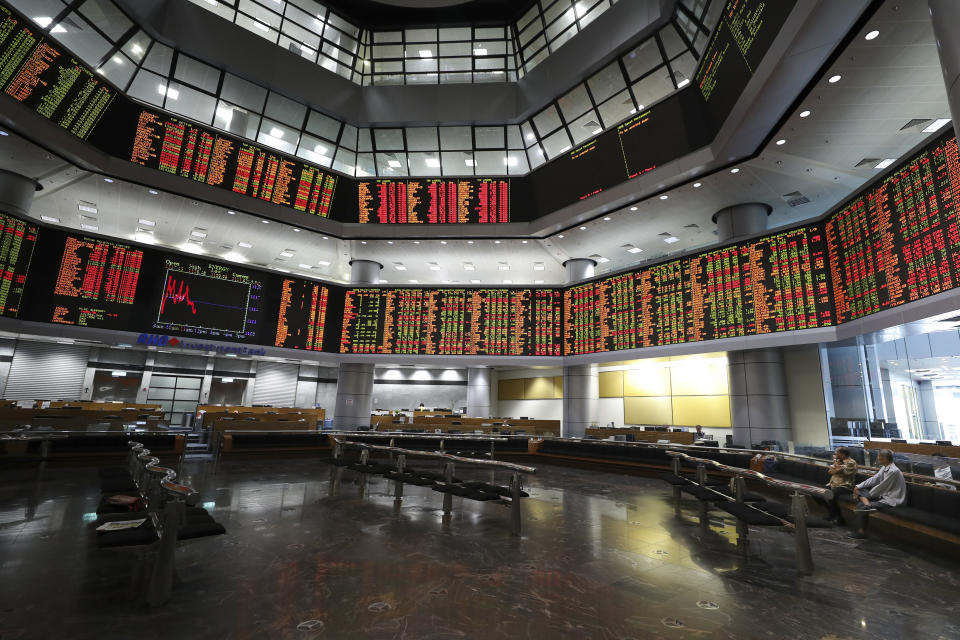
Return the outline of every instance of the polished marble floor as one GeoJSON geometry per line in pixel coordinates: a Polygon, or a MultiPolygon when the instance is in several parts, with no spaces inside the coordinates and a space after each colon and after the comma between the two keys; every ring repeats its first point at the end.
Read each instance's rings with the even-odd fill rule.
{"type": "MultiPolygon", "coordinates": [[[[406,485],[401,508],[396,508],[391,485],[381,478],[371,481],[363,495],[348,471],[336,495],[330,495],[329,466],[303,459],[187,464],[184,477],[201,492],[211,513],[227,527],[228,535],[185,543],[177,550],[178,578],[172,601],[161,609],[143,609],[132,586],[139,553],[128,549],[97,551],[88,519],[98,500],[97,474],[93,468],[35,470],[0,467],[0,640],[177,638],[230,639],[471,639],[518,638],[640,640],[661,638],[734,639],[960,638],[960,565],[914,554],[877,540],[853,544],[839,529],[811,531],[816,571],[811,577],[796,576],[791,535],[778,530],[752,529],[752,556],[746,563],[735,553],[733,523],[715,511],[707,534],[694,524],[695,503],[689,501],[683,522],[674,518],[667,487],[656,480],[543,465],[528,482],[522,538],[509,535],[509,509],[497,503],[476,503],[455,498],[452,523],[442,523],[439,493],[406,485]]],[[[462,469],[457,474],[466,479],[490,479],[487,471],[462,469]]]]}

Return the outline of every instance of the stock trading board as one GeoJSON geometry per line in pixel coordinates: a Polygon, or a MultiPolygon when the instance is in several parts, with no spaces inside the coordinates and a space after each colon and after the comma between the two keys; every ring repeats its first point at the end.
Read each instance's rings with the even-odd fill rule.
{"type": "Polygon", "coordinates": [[[358,182],[358,219],[359,223],[404,224],[418,224],[501,223],[510,221],[510,183],[509,179],[479,178],[435,179],[430,178],[394,179],[362,180],[358,182]]]}
{"type": "Polygon", "coordinates": [[[562,315],[562,296],[559,289],[476,289],[456,288],[434,289],[379,289],[351,289],[346,291],[340,347],[340,353],[418,354],[425,355],[562,355],[561,319],[562,315]]]}
{"type": "Polygon", "coordinates": [[[330,289],[321,283],[285,278],[282,284],[276,335],[274,346],[279,347],[319,351],[323,350],[330,289]]]}
{"type": "Polygon", "coordinates": [[[28,273],[37,239],[38,228],[32,224],[14,217],[0,214],[0,277],[0,316],[17,317],[20,309],[28,273]]]}
{"type": "Polygon", "coordinates": [[[129,245],[88,237],[67,236],[51,298],[53,309],[50,321],[54,323],[120,329],[124,328],[130,321],[140,278],[144,252],[129,245]]]}

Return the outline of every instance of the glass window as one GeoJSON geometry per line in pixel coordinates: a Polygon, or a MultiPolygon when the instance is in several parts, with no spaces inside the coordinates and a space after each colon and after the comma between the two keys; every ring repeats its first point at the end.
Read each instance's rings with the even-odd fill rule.
{"type": "Polygon", "coordinates": [[[128,89],[128,94],[137,99],[158,106],[162,106],[166,85],[166,79],[148,71],[141,69],[137,74],[133,82],[128,89]]]}
{"type": "Polygon", "coordinates": [[[172,388],[176,386],[176,376],[169,376],[151,375],[150,387],[168,387],[172,388]]]}
{"type": "Polygon", "coordinates": [[[161,400],[172,400],[175,390],[172,388],[155,388],[151,378],[151,386],[148,391],[148,401],[161,400]]]}
{"type": "Polygon", "coordinates": [[[563,114],[565,120],[569,122],[582,114],[592,106],[588,95],[585,86],[581,84],[565,95],[558,100],[558,104],[563,114]]]}
{"type": "Polygon", "coordinates": [[[608,128],[616,124],[625,119],[636,111],[633,100],[630,96],[628,91],[624,91],[602,104],[598,109],[604,127],[608,128]]]}
{"type": "Polygon", "coordinates": [[[465,176],[473,175],[475,163],[472,152],[466,151],[450,151],[441,153],[441,159],[444,176],[465,176]]]}
{"type": "Polygon", "coordinates": [[[406,129],[407,150],[411,151],[434,151],[439,150],[439,141],[436,127],[411,127],[406,129]]]}
{"type": "Polygon", "coordinates": [[[546,162],[543,152],[539,145],[536,145],[526,150],[528,160],[531,168],[534,169],[540,166],[546,162]]]}
{"type": "MultiPolygon", "coordinates": [[[[452,42],[450,43],[441,43],[439,46],[439,55],[442,57],[457,56],[470,56],[474,55],[470,42],[452,42]]],[[[444,69],[442,65],[440,69],[444,69]]]]}
{"type": "Polygon", "coordinates": [[[521,134],[520,127],[516,125],[511,125],[506,127],[507,135],[508,148],[515,149],[522,149],[524,145],[521,134]]]}
{"type": "Polygon", "coordinates": [[[203,89],[208,92],[215,93],[220,80],[220,71],[213,67],[183,54],[179,54],[177,58],[175,76],[173,77],[197,88],[203,89]]]}
{"type": "Polygon", "coordinates": [[[279,34],[277,30],[271,27],[265,22],[256,18],[252,18],[245,14],[237,13],[235,24],[267,40],[276,43],[279,34]]]}
{"type": "Polygon", "coordinates": [[[415,59],[408,59],[405,64],[405,69],[407,73],[421,73],[438,72],[438,60],[434,57],[429,58],[415,59]]]}
{"type": "Polygon", "coordinates": [[[441,176],[441,165],[438,152],[415,152],[409,153],[409,162],[410,174],[416,176],[441,176]]]}
{"type": "Polygon", "coordinates": [[[533,123],[538,133],[542,137],[561,126],[561,121],[555,105],[552,104],[545,109],[533,118],[533,123]]]}
{"type": "Polygon", "coordinates": [[[369,152],[373,150],[371,131],[369,128],[358,129],[352,125],[344,124],[343,131],[341,138],[341,145],[362,152],[369,152]]]}
{"type": "Polygon", "coordinates": [[[25,15],[33,19],[36,23],[45,28],[64,8],[64,3],[60,0],[7,0],[7,3],[11,5],[25,15]]]}
{"type": "Polygon", "coordinates": [[[299,129],[293,128],[275,121],[263,117],[257,141],[277,149],[293,155],[296,151],[299,140],[299,129]]]}
{"type": "Polygon", "coordinates": [[[170,71],[173,55],[173,50],[169,47],[158,42],[155,42],[150,48],[146,61],[143,65],[144,68],[164,76],[168,76],[170,71]]]}
{"type": "Polygon", "coordinates": [[[338,150],[334,160],[333,169],[348,175],[354,175],[356,164],[356,154],[352,151],[341,148],[338,150]]]}
{"type": "Polygon", "coordinates": [[[578,144],[595,136],[602,132],[602,127],[599,122],[599,118],[592,109],[570,124],[569,128],[574,144],[578,144]]]}
{"type": "Polygon", "coordinates": [[[134,63],[123,54],[118,52],[109,58],[98,70],[102,74],[113,83],[122,88],[125,88],[133,74],[135,67],[134,63]]]}
{"type": "Polygon", "coordinates": [[[524,146],[529,146],[535,143],[537,139],[533,129],[529,121],[526,121],[521,124],[521,134],[522,132],[524,146]]]}
{"type": "Polygon", "coordinates": [[[473,150],[472,135],[471,127],[440,127],[439,130],[441,150],[473,150]]]}
{"type": "Polygon", "coordinates": [[[365,176],[372,176],[376,175],[376,169],[373,154],[359,153],[356,159],[356,176],[360,177],[365,176]]]}
{"type": "Polygon", "coordinates": [[[380,151],[404,150],[403,133],[401,129],[395,129],[379,128],[373,130],[376,149],[380,151]]]}
{"type": "Polygon", "coordinates": [[[125,43],[122,49],[130,58],[139,63],[149,48],[152,41],[143,31],[138,31],[125,43]]]}
{"type": "Polygon", "coordinates": [[[270,92],[268,97],[264,115],[294,127],[298,129],[302,127],[306,112],[306,107],[303,105],[276,93],[270,92]]]}
{"type": "Polygon", "coordinates": [[[674,25],[672,23],[660,30],[659,35],[665,51],[668,58],[673,58],[686,50],[686,46],[680,37],[674,25]]]}
{"type": "Polygon", "coordinates": [[[376,163],[377,175],[384,176],[404,176],[408,175],[408,168],[406,154],[402,152],[395,152],[379,153],[376,154],[376,163]]]}
{"type": "Polygon", "coordinates": [[[225,73],[220,95],[223,99],[260,113],[263,109],[267,93],[266,89],[260,87],[229,73],[225,73]]]}
{"type": "MultiPolygon", "coordinates": [[[[329,140],[336,140],[340,130],[340,123],[336,120],[318,112],[311,110],[307,123],[306,129],[311,132],[329,140]]],[[[355,132],[354,135],[354,140],[351,146],[355,148],[355,132]]]]}
{"type": "Polygon", "coordinates": [[[126,15],[109,0],[88,0],[80,6],[80,11],[90,22],[94,24],[109,38],[115,42],[121,38],[133,25],[126,15]]]}
{"type": "Polygon", "coordinates": [[[217,106],[213,123],[215,127],[250,139],[255,139],[260,125],[260,115],[243,108],[220,100],[217,106]]]}
{"type": "Polygon", "coordinates": [[[216,103],[216,99],[212,96],[179,83],[171,82],[166,91],[167,98],[164,105],[167,110],[189,117],[206,124],[212,124],[216,103]]]}
{"type": "Polygon", "coordinates": [[[475,148],[480,149],[485,149],[494,148],[501,149],[505,147],[504,131],[504,127],[475,127],[475,148]]]}
{"type": "MultiPolygon", "coordinates": [[[[240,0],[237,5],[238,11],[247,16],[264,25],[275,28],[279,28],[282,18],[278,12],[270,9],[280,9],[277,3],[263,3],[273,5],[269,8],[259,3],[248,0],[240,0]]],[[[237,14],[237,24],[241,19],[241,13],[237,14]]]]}
{"type": "Polygon", "coordinates": [[[505,175],[507,172],[507,157],[505,151],[475,151],[474,158],[476,163],[475,170],[478,175],[505,175]]]}
{"type": "Polygon", "coordinates": [[[602,102],[616,93],[623,90],[626,86],[624,78],[618,63],[613,62],[590,78],[587,82],[593,99],[598,103],[602,102]]]}
{"type": "Polygon", "coordinates": [[[432,43],[437,41],[437,29],[407,29],[405,33],[405,41],[408,43],[432,43]]]}
{"type": "Polygon", "coordinates": [[[546,152],[548,158],[553,158],[569,150],[572,146],[566,130],[560,128],[560,130],[544,139],[543,146],[546,152]]]}
{"type": "Polygon", "coordinates": [[[100,60],[111,48],[111,44],[97,33],[91,26],[76,13],[71,13],[66,19],[53,29],[58,33],[58,40],[89,65],[96,66],[100,60]]]}
{"type": "Polygon", "coordinates": [[[512,150],[507,152],[507,167],[509,175],[522,175],[528,172],[529,168],[525,152],[521,150],[512,150]]]}
{"type": "Polygon", "coordinates": [[[630,80],[634,80],[648,73],[663,63],[662,57],[654,39],[649,39],[640,45],[635,49],[623,57],[623,62],[630,80]]]}
{"type": "Polygon", "coordinates": [[[307,160],[312,163],[320,165],[324,167],[330,167],[333,161],[334,147],[332,143],[304,134],[301,137],[297,154],[298,156],[307,160]]]}
{"type": "Polygon", "coordinates": [[[438,30],[438,38],[441,42],[462,41],[469,41],[471,38],[471,29],[468,27],[464,27],[460,28],[442,28],[438,30]]]}
{"type": "Polygon", "coordinates": [[[636,99],[639,104],[637,108],[641,109],[643,105],[648,107],[655,102],[674,91],[673,82],[665,66],[661,68],[633,85],[633,92],[636,99]]]}
{"type": "Polygon", "coordinates": [[[576,27],[574,23],[575,18],[573,9],[569,9],[564,13],[555,21],[546,27],[545,34],[548,41],[553,41],[563,32],[571,27],[574,32],[576,32],[576,27]]]}
{"type": "Polygon", "coordinates": [[[671,68],[673,69],[676,82],[679,87],[684,80],[692,80],[695,70],[697,62],[693,55],[686,51],[670,63],[671,68]]]}

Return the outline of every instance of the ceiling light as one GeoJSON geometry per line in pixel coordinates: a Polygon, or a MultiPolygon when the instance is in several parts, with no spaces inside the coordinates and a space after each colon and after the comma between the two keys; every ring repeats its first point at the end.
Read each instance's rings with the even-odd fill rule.
{"type": "Polygon", "coordinates": [[[784,139],[780,139],[776,141],[776,145],[781,146],[785,144],[786,142],[786,140],[784,139]]]}
{"type": "Polygon", "coordinates": [[[293,231],[297,233],[301,232],[301,229],[297,228],[294,228],[293,231]]]}
{"type": "Polygon", "coordinates": [[[222,256],[222,257],[227,260],[235,262],[240,262],[242,263],[247,261],[246,257],[239,253],[231,251],[222,256]]]}
{"type": "Polygon", "coordinates": [[[320,260],[316,263],[320,266],[328,266],[332,263],[330,261],[324,260],[320,260]]]}
{"type": "Polygon", "coordinates": [[[661,195],[659,199],[662,200],[667,200],[669,196],[665,194],[663,195],[661,195]]]}
{"type": "Polygon", "coordinates": [[[487,55],[487,49],[485,48],[477,48],[473,50],[473,52],[475,56],[483,56],[487,55]]]}
{"type": "Polygon", "coordinates": [[[362,245],[366,245],[367,243],[367,241],[363,240],[361,242],[362,245]]]}
{"type": "Polygon", "coordinates": [[[829,83],[834,84],[838,82],[842,79],[841,75],[837,74],[830,77],[828,80],[829,83]]]}
{"type": "Polygon", "coordinates": [[[253,247],[252,243],[246,242],[238,242],[237,245],[239,247],[248,249],[253,247]]]}
{"type": "Polygon", "coordinates": [[[526,134],[526,138],[528,141],[532,141],[535,140],[535,136],[532,132],[526,134]]]}
{"type": "Polygon", "coordinates": [[[563,239],[565,236],[562,234],[560,234],[556,237],[559,239],[563,239]]]}
{"type": "Polygon", "coordinates": [[[424,162],[427,167],[434,168],[440,168],[440,161],[435,158],[426,158],[424,162]]]}
{"type": "Polygon", "coordinates": [[[880,31],[876,30],[872,30],[865,35],[865,39],[869,41],[874,39],[879,36],[880,31]]]}
{"type": "Polygon", "coordinates": [[[695,188],[699,188],[703,185],[701,184],[703,183],[697,182],[693,184],[694,189],[695,188]]]}
{"type": "Polygon", "coordinates": [[[158,195],[158,191],[152,189],[148,191],[149,194],[154,195],[158,195]]]}
{"type": "Polygon", "coordinates": [[[287,258],[293,257],[295,253],[295,251],[290,249],[285,249],[278,254],[282,257],[287,258]]]}
{"type": "Polygon", "coordinates": [[[414,239],[413,244],[418,245],[421,243],[419,240],[415,240],[414,239]]]}
{"type": "Polygon", "coordinates": [[[678,238],[674,236],[669,236],[665,238],[664,237],[664,242],[668,244],[672,244],[680,240],[678,238]]]}
{"type": "Polygon", "coordinates": [[[396,169],[401,167],[401,163],[397,160],[388,160],[387,164],[392,168],[396,169]]]}
{"type": "Polygon", "coordinates": [[[471,244],[470,245],[474,244],[474,241],[472,240],[467,240],[467,244],[471,244]]]}
{"type": "Polygon", "coordinates": [[[631,206],[633,207],[630,207],[630,211],[636,211],[639,209],[635,206],[631,206]]]}
{"type": "Polygon", "coordinates": [[[60,219],[56,217],[41,215],[41,220],[50,223],[60,223],[60,219]]]}
{"type": "Polygon", "coordinates": [[[473,263],[469,262],[464,262],[463,265],[464,270],[469,271],[475,271],[476,269],[475,265],[473,263]]]}
{"type": "Polygon", "coordinates": [[[404,264],[399,262],[395,262],[394,264],[394,268],[398,271],[405,271],[408,269],[407,268],[404,264]]]}
{"type": "Polygon", "coordinates": [[[542,262],[535,262],[533,268],[536,271],[544,271],[545,269],[545,264],[542,262]]]}
{"type": "Polygon", "coordinates": [[[65,33],[68,31],[61,25],[63,24],[58,24],[52,28],[50,32],[55,34],[60,33],[65,33]]]}
{"type": "Polygon", "coordinates": [[[740,169],[735,167],[730,170],[730,173],[734,174],[739,173],[740,169]]]}
{"type": "Polygon", "coordinates": [[[441,245],[446,245],[448,241],[442,240],[440,242],[441,245]]]}
{"type": "Polygon", "coordinates": [[[268,31],[269,29],[267,25],[263,23],[258,21],[254,21],[254,27],[263,31],[268,31]]]}
{"type": "Polygon", "coordinates": [[[690,83],[690,79],[689,78],[685,78],[678,83],[677,86],[678,89],[686,86],[690,83]]]}
{"type": "Polygon", "coordinates": [[[236,215],[236,212],[231,210],[228,210],[226,213],[229,215],[236,215]]]}
{"type": "Polygon", "coordinates": [[[512,284],[512,280],[510,279],[505,279],[501,282],[504,284],[512,284]]]}
{"type": "Polygon", "coordinates": [[[432,57],[432,50],[422,49],[419,52],[420,57],[424,58],[428,58],[432,57]]]}
{"type": "Polygon", "coordinates": [[[269,221],[267,220],[262,220],[261,222],[264,224],[269,224],[269,221]]]}
{"type": "Polygon", "coordinates": [[[503,261],[499,262],[498,263],[498,270],[503,271],[509,271],[510,269],[510,265],[506,262],[501,262],[503,261]]]}
{"type": "Polygon", "coordinates": [[[312,265],[301,263],[297,266],[300,268],[305,269],[311,269],[313,268],[312,265]]]}
{"type": "Polygon", "coordinates": [[[518,158],[510,156],[504,158],[504,164],[507,166],[514,167],[518,165],[518,158]]]}
{"type": "Polygon", "coordinates": [[[603,220],[605,221],[609,221],[612,219],[609,216],[608,217],[604,217],[603,220]]]}
{"type": "Polygon", "coordinates": [[[272,127],[269,134],[271,137],[278,138],[278,139],[283,137],[284,133],[282,130],[277,127],[272,127]]]}
{"type": "Polygon", "coordinates": [[[598,263],[604,263],[609,262],[609,259],[599,255],[600,254],[593,254],[588,257],[598,263]]]}
{"type": "Polygon", "coordinates": [[[418,284],[418,280],[414,279],[411,279],[407,281],[411,284],[418,284]]]}
{"type": "Polygon", "coordinates": [[[428,263],[429,265],[429,269],[432,271],[440,271],[441,269],[440,265],[436,263],[428,263]]]}
{"type": "Polygon", "coordinates": [[[477,279],[472,279],[469,281],[473,284],[477,284],[481,283],[481,280],[477,279]]]}
{"type": "Polygon", "coordinates": [[[474,167],[476,162],[472,159],[468,158],[464,160],[466,166],[470,167],[474,167]]]}
{"type": "Polygon", "coordinates": [[[98,231],[98,226],[94,225],[85,224],[81,224],[80,227],[85,230],[92,231],[98,231]]]}
{"type": "Polygon", "coordinates": [[[9,134],[8,132],[4,130],[0,130],[0,136],[6,137],[10,135],[9,134]]]}
{"type": "Polygon", "coordinates": [[[389,245],[393,245],[395,243],[392,241],[387,241],[388,246],[389,245]]]}
{"type": "Polygon", "coordinates": [[[330,238],[326,236],[322,236],[323,241],[324,240],[328,240],[330,238]]]}
{"type": "Polygon", "coordinates": [[[109,178],[104,178],[104,182],[111,183],[115,182],[114,181],[113,179],[109,178]]]}
{"type": "Polygon", "coordinates": [[[888,158],[881,161],[876,165],[875,164],[875,169],[884,169],[892,165],[897,159],[892,158],[888,158]]]}
{"type": "Polygon", "coordinates": [[[952,119],[946,118],[944,119],[937,119],[935,120],[925,128],[921,131],[924,133],[931,133],[939,131],[943,127],[951,122],[952,119]]]}
{"type": "Polygon", "coordinates": [[[204,231],[197,229],[195,229],[191,231],[190,235],[193,237],[202,238],[200,239],[207,237],[207,233],[204,231]]]}
{"type": "Polygon", "coordinates": [[[579,230],[584,231],[588,228],[585,226],[581,226],[580,225],[579,230]]]}
{"type": "Polygon", "coordinates": [[[42,28],[47,28],[52,21],[52,18],[47,16],[41,16],[39,17],[33,17],[33,21],[38,24],[42,28]]]}
{"type": "Polygon", "coordinates": [[[528,244],[528,240],[521,240],[521,243],[524,244],[528,244]]]}
{"type": "Polygon", "coordinates": [[[633,254],[639,253],[643,251],[642,249],[633,245],[624,245],[624,247],[628,247],[626,252],[633,254]]]}
{"type": "Polygon", "coordinates": [[[78,209],[83,212],[88,213],[97,214],[98,210],[96,206],[89,203],[84,203],[82,202],[78,204],[78,209]]]}
{"type": "Polygon", "coordinates": [[[809,116],[811,113],[812,112],[808,110],[804,110],[798,115],[802,118],[805,118],[809,116]]]}
{"type": "Polygon", "coordinates": [[[536,280],[535,279],[534,284],[543,284],[544,282],[544,280],[536,280]]]}

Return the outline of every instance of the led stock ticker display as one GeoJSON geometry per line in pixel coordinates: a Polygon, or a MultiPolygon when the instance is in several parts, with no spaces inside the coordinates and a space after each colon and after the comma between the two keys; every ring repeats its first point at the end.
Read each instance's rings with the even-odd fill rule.
{"type": "Polygon", "coordinates": [[[0,316],[17,317],[22,301],[27,276],[31,263],[37,239],[38,228],[32,224],[14,217],[0,214],[0,316]]]}
{"type": "Polygon", "coordinates": [[[439,179],[424,178],[403,180],[382,179],[371,181],[360,181],[358,185],[359,223],[435,224],[460,223],[504,223],[510,221],[510,184],[509,179],[477,178],[439,179]]]}

